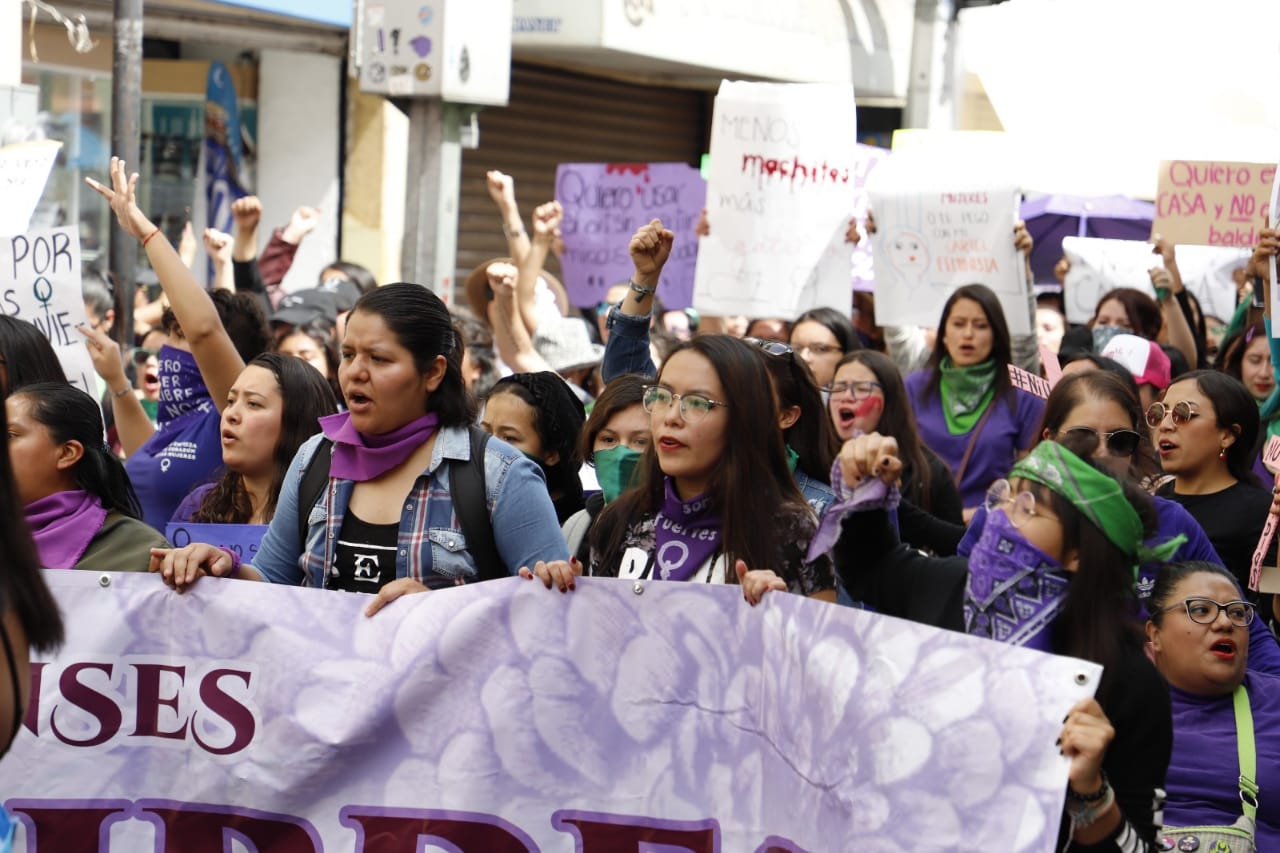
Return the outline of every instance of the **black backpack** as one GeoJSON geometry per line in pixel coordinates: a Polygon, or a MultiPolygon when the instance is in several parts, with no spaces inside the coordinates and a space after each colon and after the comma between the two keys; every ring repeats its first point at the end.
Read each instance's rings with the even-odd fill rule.
{"type": "MultiPolygon", "coordinates": [[[[497,551],[487,505],[484,466],[485,449],[491,434],[473,425],[469,429],[470,461],[449,460],[450,490],[453,506],[469,551],[476,563],[480,582],[509,576],[497,551]]],[[[333,442],[323,437],[307,466],[299,482],[298,525],[299,541],[305,546],[309,515],[325,488],[329,478],[333,442]]]]}

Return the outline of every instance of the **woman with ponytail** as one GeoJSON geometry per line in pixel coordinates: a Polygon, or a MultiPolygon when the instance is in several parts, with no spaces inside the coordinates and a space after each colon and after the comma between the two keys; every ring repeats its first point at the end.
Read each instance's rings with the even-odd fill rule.
{"type": "Polygon", "coordinates": [[[138,501],[122,463],[104,444],[104,426],[99,404],[84,392],[66,383],[39,383],[23,386],[5,400],[10,456],[18,491],[42,566],[54,569],[86,569],[100,571],[147,571],[151,548],[168,546],[162,535],[141,521],[138,501]]]}

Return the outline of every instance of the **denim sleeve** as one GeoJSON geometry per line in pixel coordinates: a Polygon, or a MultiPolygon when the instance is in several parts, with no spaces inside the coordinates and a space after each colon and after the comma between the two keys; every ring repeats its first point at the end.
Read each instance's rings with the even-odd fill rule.
{"type": "Polygon", "coordinates": [[[522,456],[513,459],[498,483],[491,512],[491,521],[498,553],[510,573],[515,575],[522,566],[532,568],[538,561],[569,560],[568,549],[542,474],[536,464],[522,456]]]}
{"type": "Polygon", "coordinates": [[[275,513],[263,538],[252,566],[267,582],[294,585],[301,585],[303,574],[298,564],[303,545],[298,538],[299,490],[302,473],[324,435],[319,433],[308,440],[300,447],[285,476],[277,502],[275,513]]]}
{"type": "Polygon", "coordinates": [[[658,374],[650,354],[650,315],[638,316],[623,314],[616,305],[609,312],[607,323],[610,333],[606,345],[601,368],[602,379],[607,383],[622,374],[635,373],[652,377],[658,374]]]}

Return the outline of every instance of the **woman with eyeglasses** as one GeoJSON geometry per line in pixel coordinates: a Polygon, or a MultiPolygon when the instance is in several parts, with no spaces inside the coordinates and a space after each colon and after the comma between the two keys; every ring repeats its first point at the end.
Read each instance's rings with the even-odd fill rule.
{"type": "Polygon", "coordinates": [[[896,502],[902,462],[895,439],[874,433],[847,441],[841,453],[836,506],[829,513],[810,550],[829,546],[840,577],[852,596],[879,612],[1017,645],[1094,661],[1105,667],[1095,699],[1083,700],[1071,709],[1061,731],[1059,747],[1070,760],[1068,798],[1058,848],[1100,850],[1149,850],[1156,834],[1153,805],[1167,766],[1171,737],[1167,688],[1144,654],[1138,623],[1133,616],[1133,577],[1137,564],[1166,557],[1176,545],[1168,542],[1152,553],[1141,544],[1156,527],[1151,502],[1141,490],[1101,469],[1062,443],[1043,441],[988,490],[984,531],[969,557],[928,557],[898,542],[886,513],[896,502]]]}
{"type": "Polygon", "coordinates": [[[1146,420],[1164,472],[1174,477],[1156,493],[1182,505],[1201,525],[1226,567],[1234,574],[1243,589],[1247,589],[1251,560],[1271,505],[1272,493],[1260,485],[1251,470],[1259,427],[1258,406],[1248,391],[1238,380],[1216,371],[1193,371],[1172,382],[1160,402],[1155,403],[1146,411],[1146,420]]]}
{"type": "Polygon", "coordinates": [[[982,502],[986,488],[1033,444],[1044,406],[1041,399],[1012,385],[1008,369],[1012,359],[1011,340],[1004,313],[996,294],[981,284],[960,286],[946,301],[939,321],[937,341],[927,369],[906,377],[906,384],[922,439],[949,467],[960,492],[967,519],[982,502]]]}
{"type": "Polygon", "coordinates": [[[808,365],[817,384],[821,387],[830,384],[837,364],[843,356],[861,348],[861,343],[849,319],[833,308],[821,307],[804,312],[798,317],[791,328],[790,346],[808,365]]]}
{"type": "Polygon", "coordinates": [[[891,357],[871,350],[858,350],[845,355],[834,370],[834,381],[827,387],[829,412],[836,434],[844,442],[859,434],[875,432],[896,438],[903,463],[902,490],[903,502],[898,511],[900,537],[904,542],[939,555],[952,555],[964,531],[963,508],[960,495],[945,463],[921,441],[900,372],[891,357]]]}
{"type": "Polygon", "coordinates": [[[745,597],[754,604],[767,589],[781,589],[834,601],[834,575],[825,553],[810,561],[804,556],[817,522],[789,470],[776,412],[777,405],[757,348],[733,337],[713,335],[698,337],[672,354],[653,383],[645,387],[642,403],[650,418],[651,443],[640,461],[638,485],[605,507],[591,531],[591,574],[636,579],[742,584],[745,597]]]}
{"type": "MultiPolygon", "coordinates": [[[[1151,598],[1151,613],[1146,629],[1155,664],[1168,683],[1172,702],[1173,746],[1165,781],[1164,825],[1170,827],[1238,826],[1252,836],[1258,851],[1280,850],[1280,751],[1280,679],[1256,671],[1251,665],[1251,626],[1258,624],[1253,603],[1241,600],[1234,578],[1217,564],[1199,562],[1170,563],[1158,574],[1151,598]]],[[[1202,844],[1160,848],[1209,851],[1218,850],[1206,838],[1202,844]]]]}

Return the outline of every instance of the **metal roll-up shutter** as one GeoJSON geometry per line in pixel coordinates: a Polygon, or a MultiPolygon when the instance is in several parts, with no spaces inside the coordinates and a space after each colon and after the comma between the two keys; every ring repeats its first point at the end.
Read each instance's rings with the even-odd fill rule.
{"type": "MultiPolygon", "coordinates": [[[[695,166],[705,150],[711,94],[698,91],[635,85],[538,66],[513,64],[510,99],[506,108],[488,108],[479,113],[480,147],[463,153],[457,256],[459,284],[475,266],[492,257],[507,254],[499,215],[486,190],[485,173],[493,168],[512,175],[526,229],[535,206],[553,199],[556,166],[564,162],[685,162],[695,166]]],[[[558,275],[558,260],[551,254],[546,267],[558,275]]]]}

